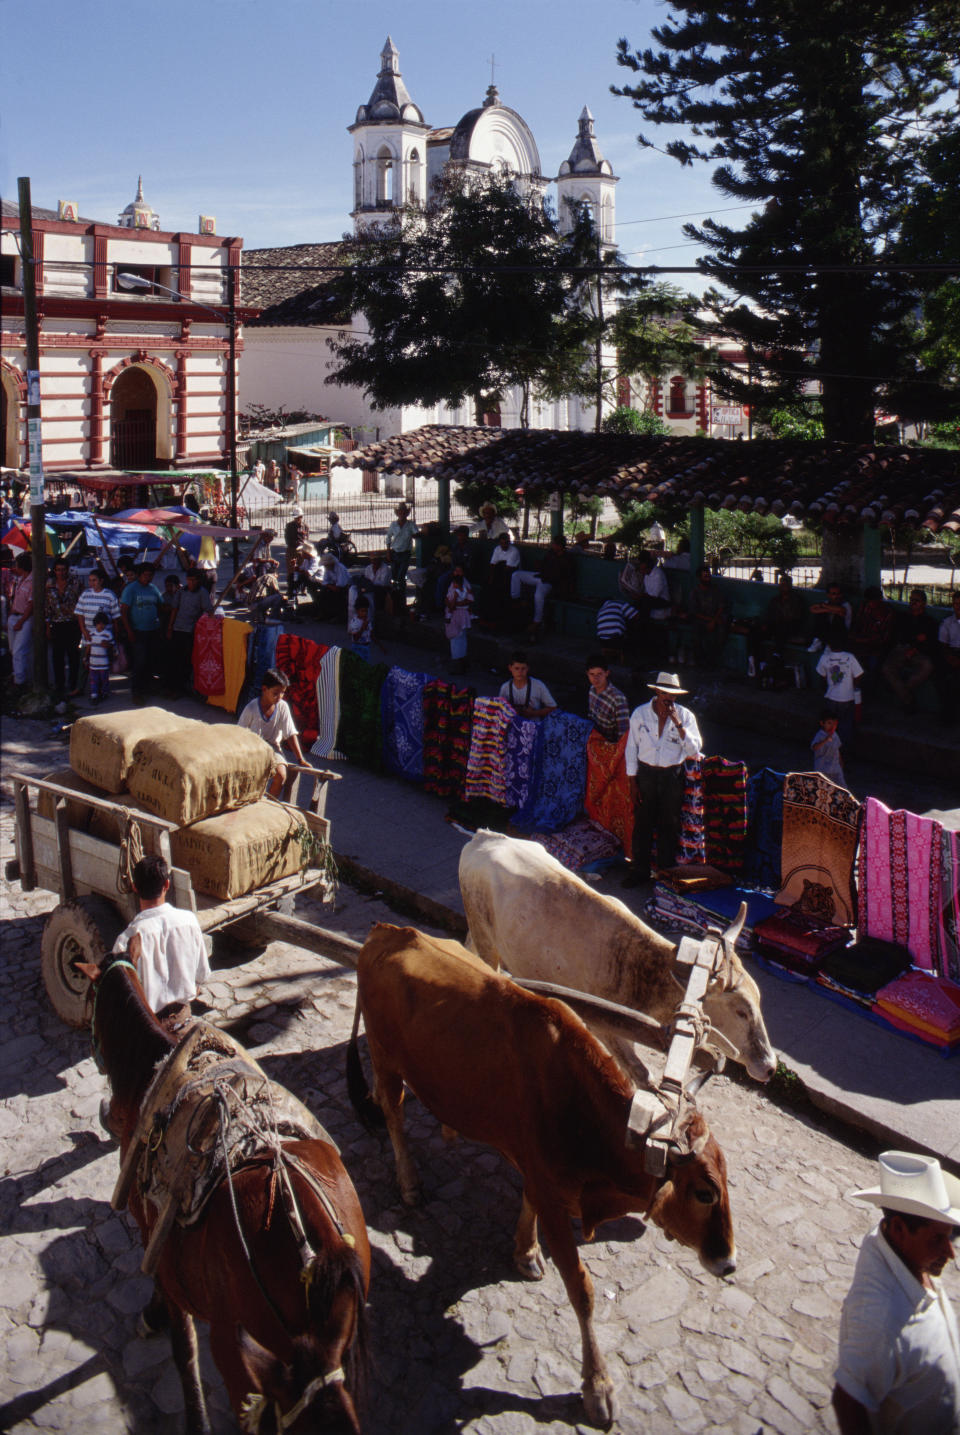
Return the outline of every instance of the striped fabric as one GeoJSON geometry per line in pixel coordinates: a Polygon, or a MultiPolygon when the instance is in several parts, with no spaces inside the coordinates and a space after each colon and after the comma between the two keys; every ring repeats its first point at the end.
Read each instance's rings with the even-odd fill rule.
{"type": "Polygon", "coordinates": [[[331,646],[321,657],[316,683],[318,714],[318,735],[310,750],[312,755],[323,758],[342,758],[343,754],[335,746],[340,713],[339,666],[342,649],[338,646],[331,646]]]}
{"type": "Polygon", "coordinates": [[[478,698],[474,705],[471,739],[464,788],[464,798],[486,797],[502,805],[506,805],[506,743],[508,730],[515,713],[510,704],[498,698],[478,698]]]}
{"type": "Polygon", "coordinates": [[[638,609],[626,602],[614,600],[607,600],[601,606],[597,614],[596,627],[596,636],[602,642],[612,642],[622,637],[629,623],[638,617],[638,609]]]}
{"type": "Polygon", "coordinates": [[[456,688],[440,679],[427,684],[424,691],[424,789],[443,797],[460,797],[470,748],[474,693],[472,689],[456,688]]]}
{"type": "Polygon", "coordinates": [[[746,794],[748,771],[745,764],[718,756],[702,758],[703,811],[706,862],[728,872],[739,873],[744,869],[747,829],[747,801],[746,794]]]}

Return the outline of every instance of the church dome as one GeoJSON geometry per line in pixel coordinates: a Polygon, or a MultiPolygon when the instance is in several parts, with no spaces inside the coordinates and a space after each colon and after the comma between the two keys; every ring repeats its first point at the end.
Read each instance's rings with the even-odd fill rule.
{"type": "Polygon", "coordinates": [[[604,159],[599,149],[594,132],[594,119],[588,107],[584,106],[579,119],[579,132],[570,155],[560,167],[560,176],[575,174],[584,175],[612,176],[612,169],[608,161],[604,159]]]}
{"type": "Polygon", "coordinates": [[[375,85],[367,104],[359,106],[355,123],[359,125],[375,123],[402,123],[425,125],[424,117],[418,106],[413,103],[399,71],[399,54],[389,35],[381,53],[381,68],[375,85]]]}
{"type": "Polygon", "coordinates": [[[466,113],[456,126],[450,141],[450,161],[462,165],[499,166],[517,175],[538,178],[541,174],[540,157],[532,132],[517,112],[501,103],[496,87],[491,85],[482,106],[466,113]]]}
{"type": "Polygon", "coordinates": [[[149,204],[145,201],[143,193],[142,177],[138,175],[138,184],[136,198],[125,207],[118,219],[118,227],[159,230],[160,226],[159,217],[149,204]]]}

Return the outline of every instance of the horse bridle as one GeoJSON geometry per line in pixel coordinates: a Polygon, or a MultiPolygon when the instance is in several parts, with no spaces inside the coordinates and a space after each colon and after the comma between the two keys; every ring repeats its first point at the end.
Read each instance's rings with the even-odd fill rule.
{"type": "MultiPolygon", "coordinates": [[[[275,1421],[279,1432],[288,1429],[312,1403],[316,1396],[329,1386],[346,1383],[343,1368],[339,1366],[325,1375],[316,1377],[308,1383],[296,1404],[284,1414],[277,1401],[273,1401],[275,1421]]],[[[260,1426],[269,1402],[265,1394],[249,1394],[242,1403],[240,1413],[240,1428],[249,1435],[259,1435],[260,1426]]]]}

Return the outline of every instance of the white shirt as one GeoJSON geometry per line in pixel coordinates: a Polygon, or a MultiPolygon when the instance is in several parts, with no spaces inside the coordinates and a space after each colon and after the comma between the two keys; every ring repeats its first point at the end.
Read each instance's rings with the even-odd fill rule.
{"type": "Polygon", "coordinates": [[[495,540],[504,532],[512,539],[512,532],[504,520],[499,516],[495,516],[488,525],[486,521],[482,519],[470,527],[470,534],[495,540]]]}
{"type": "Polygon", "coordinates": [[[855,701],[857,690],[854,682],[855,678],[862,676],[864,670],[858,660],[853,654],[843,651],[835,652],[828,647],[819,660],[816,671],[827,680],[826,698],[839,703],[855,701]]]}
{"type": "Polygon", "coordinates": [[[351,580],[349,570],[338,560],[333,563],[321,564],[319,581],[321,586],[329,586],[339,588],[344,588],[349,586],[351,580]]]}
{"type": "Polygon", "coordinates": [[[155,1012],[174,1002],[189,1002],[196,997],[198,984],[210,978],[210,972],[203,935],[196,916],[193,912],[173,907],[165,902],[161,905],[140,911],[119,936],[113,949],[114,953],[128,953],[134,934],[140,937],[138,973],[149,1006],[155,1012]]]}
{"type": "Polygon", "coordinates": [[[376,569],[371,562],[364,568],[363,573],[364,578],[376,587],[388,587],[392,579],[392,571],[388,563],[383,563],[376,569]]]}
{"type": "Polygon", "coordinates": [[[527,683],[520,687],[515,686],[512,679],[504,683],[499,690],[499,698],[508,702],[516,708],[531,707],[538,709],[557,706],[546,686],[540,680],[528,677],[527,683]]]}
{"type": "Polygon", "coordinates": [[[960,619],[955,614],[951,614],[941,622],[938,631],[938,639],[940,644],[955,650],[960,650],[960,619]]]}
{"type": "Polygon", "coordinates": [[[490,565],[505,564],[511,569],[516,569],[520,567],[521,556],[519,550],[515,545],[511,544],[505,549],[498,544],[491,554],[490,565]]]}
{"type": "Polygon", "coordinates": [[[98,593],[88,587],[81,593],[75,608],[75,616],[83,620],[88,632],[92,632],[94,619],[98,611],[105,611],[111,626],[120,621],[120,606],[116,596],[110,589],[102,588],[98,593]]]}
{"type": "Polygon", "coordinates": [[[643,582],[644,593],[652,599],[660,599],[665,601],[666,606],[656,606],[651,608],[650,617],[659,621],[665,619],[669,614],[671,601],[668,581],[664,570],[658,565],[645,575],[643,582]]]}
{"type": "Polygon", "coordinates": [[[635,775],[639,764],[651,767],[675,767],[686,759],[698,756],[703,748],[695,716],[689,710],[675,703],[674,708],[686,735],[682,738],[672,718],[668,717],[661,734],[659,730],[659,720],[652,701],[635,709],[631,715],[625,752],[625,766],[628,777],[635,775]]]}
{"type": "Polygon", "coordinates": [[[937,1279],[931,1292],[912,1275],[877,1228],[862,1240],[852,1283],[842,1306],[836,1383],[871,1413],[873,1430],[881,1435],[955,1435],[960,1426],[960,1343],[955,1315],[937,1279]]]}
{"type": "Polygon", "coordinates": [[[385,540],[385,546],[395,553],[411,552],[414,537],[420,532],[414,520],[408,518],[402,526],[398,520],[394,520],[388,527],[385,540]]]}
{"type": "Polygon", "coordinates": [[[298,734],[291,711],[286,700],[280,699],[269,718],[264,716],[259,697],[246,705],[238,719],[238,726],[246,728],[262,738],[277,752],[281,753],[283,740],[298,734]]]}

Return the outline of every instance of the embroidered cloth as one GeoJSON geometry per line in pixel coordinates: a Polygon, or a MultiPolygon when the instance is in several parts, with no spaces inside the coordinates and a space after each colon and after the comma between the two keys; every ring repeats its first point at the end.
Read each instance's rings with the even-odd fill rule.
{"type": "Polygon", "coordinates": [[[441,680],[428,682],[424,689],[424,788],[443,797],[458,797],[462,789],[470,746],[474,693],[471,689],[455,687],[441,680]]]}
{"type": "Polygon", "coordinates": [[[538,831],[553,832],[571,823],[582,812],[586,777],[586,745],[593,728],[587,720],[556,709],[540,721],[543,730],[540,746],[539,771],[530,825],[538,831]]]}
{"type": "Polygon", "coordinates": [[[704,804],[702,774],[702,759],[693,757],[685,762],[685,782],[681,810],[681,827],[677,855],[678,862],[682,864],[704,864],[706,860],[704,828],[704,804]]]}
{"type": "Polygon", "coordinates": [[[941,841],[941,899],[939,905],[939,925],[938,938],[940,954],[940,973],[960,985],[960,833],[944,828],[941,841]]]}
{"type": "Polygon", "coordinates": [[[744,867],[747,827],[747,808],[746,791],[748,772],[745,764],[718,756],[709,756],[701,760],[703,792],[704,831],[706,862],[733,873],[740,873],[744,867]]]}
{"type": "Polygon", "coordinates": [[[538,720],[522,718],[515,713],[507,730],[505,760],[505,802],[508,807],[516,809],[513,820],[516,825],[524,825],[521,818],[531,800],[537,764],[541,725],[538,720]]]}
{"type": "Polygon", "coordinates": [[[816,773],[793,773],[787,775],[784,785],[782,846],[781,851],[782,886],[775,899],[778,904],[790,907],[828,923],[851,926],[856,923],[856,899],[853,884],[853,873],[861,805],[849,792],[816,773]]]}
{"type": "Polygon", "coordinates": [[[515,714],[512,705],[498,698],[477,698],[474,704],[471,738],[463,793],[467,799],[486,797],[502,805],[506,805],[506,742],[508,729],[515,714]]]}
{"type": "Polygon", "coordinates": [[[304,745],[310,745],[316,740],[318,728],[318,714],[316,684],[321,661],[327,647],[297,635],[283,633],[278,640],[276,650],[276,666],[286,672],[292,683],[285,696],[293,714],[304,745]]]}
{"type": "Polygon", "coordinates": [[[192,654],[195,691],[206,698],[224,693],[225,682],[223,652],[223,620],[204,614],[196,623],[192,654]]]}
{"type": "Polygon", "coordinates": [[[745,881],[758,887],[776,890],[781,884],[781,857],[783,814],[783,789],[786,775],[764,767],[748,779],[747,788],[748,824],[743,874],[745,881]]]}
{"type": "Polygon", "coordinates": [[[877,992],[875,1010],[890,1020],[901,1029],[911,1031],[941,1046],[952,1046],[960,1042],[960,987],[940,977],[912,969],[877,992]]]}
{"type": "Polygon", "coordinates": [[[533,834],[533,839],[539,843],[569,870],[577,871],[595,862],[608,861],[616,857],[620,850],[620,844],[614,836],[597,822],[589,818],[581,818],[560,831],[549,834],[533,834]]]}
{"type": "Polygon", "coordinates": [[[423,777],[423,690],[430,679],[428,674],[392,667],[387,674],[381,692],[381,717],[383,736],[383,762],[386,771],[419,783],[423,777]]]}
{"type": "Polygon", "coordinates": [[[858,875],[861,907],[861,926],[863,933],[906,947],[918,967],[940,972],[941,892],[943,849],[943,825],[901,809],[892,811],[875,798],[866,798],[858,875]]]}
{"type": "Polygon", "coordinates": [[[595,730],[587,741],[587,762],[585,808],[587,815],[616,838],[625,853],[631,851],[634,813],[624,762],[627,734],[623,734],[617,742],[610,742],[595,730]]]}
{"type": "Polygon", "coordinates": [[[224,682],[222,693],[210,696],[209,704],[235,714],[246,674],[248,637],[252,631],[252,625],[233,618],[224,618],[222,632],[224,682]]]}

